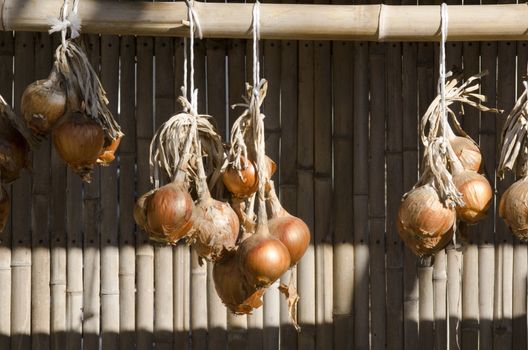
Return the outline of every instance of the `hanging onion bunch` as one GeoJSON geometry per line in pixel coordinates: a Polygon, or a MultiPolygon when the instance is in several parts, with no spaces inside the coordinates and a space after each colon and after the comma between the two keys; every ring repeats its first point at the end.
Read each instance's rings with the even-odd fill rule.
{"type": "Polygon", "coordinates": [[[498,170],[498,174],[499,178],[503,179],[507,171],[516,170],[516,174],[519,179],[508,188],[504,193],[501,198],[499,206],[499,214],[516,237],[523,241],[528,240],[528,155],[527,131],[528,111],[528,82],[524,81],[525,90],[519,98],[507,118],[503,127],[501,141],[501,153],[498,170]]]}
{"type": "Polygon", "coordinates": [[[453,237],[455,224],[457,219],[473,225],[485,216],[493,195],[491,187],[486,178],[477,172],[481,165],[481,155],[477,145],[462,129],[453,110],[449,106],[456,102],[469,105],[482,111],[499,112],[480,104],[485,101],[485,96],[475,93],[479,88],[478,79],[484,74],[480,74],[471,77],[464,82],[460,82],[460,76],[451,78],[446,84],[445,93],[446,115],[442,115],[440,95],[433,101],[422,118],[420,134],[425,148],[422,176],[413,189],[404,195],[399,209],[397,226],[400,236],[405,243],[416,255],[423,256],[431,255],[444,248],[453,237]]]}
{"type": "Polygon", "coordinates": [[[38,144],[38,140],[13,111],[1,95],[0,97],[0,183],[10,183],[19,178],[22,169],[30,166],[29,150],[38,144]]]}
{"type": "Polygon", "coordinates": [[[115,158],[114,154],[123,135],[120,127],[113,117],[107,105],[108,101],[106,94],[96,73],[92,67],[83,49],[72,40],[68,39],[56,49],[54,66],[48,78],[34,82],[27,87],[22,98],[22,110],[24,119],[28,127],[39,137],[52,133],[54,144],[61,158],[86,182],[90,182],[93,168],[96,163],[107,165],[115,158]]]}

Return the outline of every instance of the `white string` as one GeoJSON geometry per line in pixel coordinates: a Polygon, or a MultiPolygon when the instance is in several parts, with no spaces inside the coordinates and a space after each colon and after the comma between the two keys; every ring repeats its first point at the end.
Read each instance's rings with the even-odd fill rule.
{"type": "Polygon", "coordinates": [[[69,38],[75,39],[80,35],[81,25],[81,21],[77,14],[78,10],[79,0],[73,0],[72,10],[68,15],[68,0],[64,0],[63,6],[61,10],[60,18],[49,17],[48,21],[51,26],[48,32],[51,34],[55,32],[61,32],[61,41],[63,46],[66,46],[67,31],[69,27],[71,33],[69,38]]]}
{"type": "MultiPolygon", "coordinates": [[[[203,36],[201,28],[198,17],[193,5],[193,0],[185,0],[186,5],[188,10],[189,32],[190,60],[190,101],[192,109],[191,113],[196,114],[198,111],[197,107],[198,101],[198,90],[194,88],[194,43],[195,29],[198,33],[198,36],[201,40],[203,36]]],[[[186,99],[188,91],[187,86],[187,42],[184,38],[184,80],[183,95],[186,99]]]]}
{"type": "Polygon", "coordinates": [[[253,11],[253,21],[252,25],[253,33],[253,90],[254,94],[258,96],[258,88],[260,73],[259,50],[260,28],[260,3],[258,0],[254,2],[253,11]]]}
{"type": "MultiPolygon", "coordinates": [[[[440,48],[439,67],[439,71],[441,103],[441,117],[444,122],[447,120],[447,112],[445,91],[446,79],[446,62],[445,45],[447,37],[448,27],[448,11],[446,3],[442,3],[441,8],[441,41],[440,48]]],[[[444,138],[446,135],[446,127],[444,127],[444,138]]]]}

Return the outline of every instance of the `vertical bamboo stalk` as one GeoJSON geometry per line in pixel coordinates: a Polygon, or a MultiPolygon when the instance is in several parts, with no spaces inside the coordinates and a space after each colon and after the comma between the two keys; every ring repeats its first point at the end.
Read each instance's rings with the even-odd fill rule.
{"type": "Polygon", "coordinates": [[[386,64],[388,97],[387,106],[390,113],[387,120],[387,174],[392,174],[387,179],[387,319],[392,321],[387,323],[387,345],[389,349],[401,349],[403,345],[403,258],[402,245],[396,227],[396,217],[403,192],[403,188],[402,117],[402,87],[401,44],[393,43],[387,46],[387,57],[386,64]]]}
{"type": "MultiPolygon", "coordinates": [[[[101,264],[102,268],[101,273],[101,318],[102,348],[107,349],[117,349],[119,345],[119,252],[118,247],[119,243],[118,234],[118,188],[119,184],[117,179],[118,159],[115,159],[108,167],[101,167],[101,181],[100,185],[101,197],[101,264]]],[[[109,100],[109,109],[117,119],[119,84],[119,36],[101,36],[101,80],[109,100]]]]}
{"type": "MultiPolygon", "coordinates": [[[[515,240],[513,255],[513,269],[514,273],[513,278],[512,318],[513,349],[526,349],[528,344],[526,331],[527,327],[527,321],[525,316],[527,311],[527,302],[526,298],[527,292],[526,276],[528,275],[528,270],[526,262],[528,259],[527,245],[515,240]]],[[[526,70],[528,58],[528,50],[525,42],[517,44],[517,72],[516,76],[517,96],[521,94],[524,89],[522,77],[526,74],[526,70]]]]}
{"type": "MultiPolygon", "coordinates": [[[[51,209],[51,240],[51,269],[50,273],[51,305],[51,348],[55,350],[61,350],[67,348],[67,344],[66,333],[67,329],[66,316],[66,263],[67,259],[66,250],[66,222],[65,218],[67,214],[66,203],[66,195],[64,189],[64,185],[67,181],[67,174],[65,165],[53,147],[51,154],[51,209]]],[[[59,43],[55,39],[54,44],[59,43]]]]}
{"type": "MultiPolygon", "coordinates": [[[[280,190],[280,194],[281,202],[285,209],[294,215],[297,213],[297,171],[296,167],[297,159],[297,119],[298,107],[297,103],[298,95],[297,85],[298,73],[298,43],[295,41],[282,41],[280,51],[280,78],[281,101],[280,105],[281,127],[281,150],[279,166],[280,190]]],[[[284,298],[280,298],[280,345],[281,349],[293,349],[297,348],[297,332],[289,319],[287,302],[284,298]]],[[[297,280],[297,276],[296,272],[292,273],[288,272],[281,277],[281,283],[289,283],[291,277],[295,283],[297,280]]]]}
{"type": "MultiPolygon", "coordinates": [[[[151,186],[149,182],[149,146],[153,133],[153,39],[146,38],[137,38],[137,78],[138,83],[137,88],[136,117],[137,185],[137,194],[141,195],[150,190],[151,186]]],[[[138,350],[153,349],[154,305],[154,250],[145,232],[142,231],[136,238],[136,338],[138,350]]]]}
{"type": "MultiPolygon", "coordinates": [[[[499,301],[501,313],[499,322],[494,325],[495,331],[495,335],[494,339],[496,348],[510,349],[513,343],[512,332],[512,311],[513,291],[514,243],[513,236],[505,223],[499,216],[497,209],[495,221],[496,236],[496,242],[500,242],[498,249],[502,250],[502,281],[496,281],[502,290],[502,300],[499,301]]],[[[498,42],[497,83],[497,104],[502,109],[509,112],[514,106],[516,98],[516,45],[512,42],[498,42]]],[[[513,182],[513,174],[508,174],[504,180],[496,182],[496,196],[498,202],[503,193],[513,182]]],[[[501,133],[505,118],[496,118],[496,132],[501,133]]],[[[493,181],[492,176],[490,176],[490,181],[493,181]]],[[[502,3],[511,1],[499,1],[502,3]]],[[[522,277],[524,281],[526,277],[522,277]]],[[[521,299],[525,299],[524,295],[521,299]]]]}
{"type": "MultiPolygon", "coordinates": [[[[172,349],[173,345],[173,304],[174,300],[173,295],[173,247],[156,244],[154,249],[154,340],[157,349],[165,350],[172,349]]],[[[155,98],[154,102],[155,116],[155,124],[154,129],[158,129],[175,111],[175,96],[173,55],[174,51],[173,47],[174,39],[170,38],[155,38],[154,43],[155,65],[155,98]]]]}
{"type": "MultiPolygon", "coordinates": [[[[84,269],[83,282],[84,286],[83,291],[83,348],[88,350],[99,349],[100,325],[100,305],[101,301],[100,294],[101,271],[100,260],[100,192],[100,170],[97,166],[94,171],[92,182],[84,185],[84,196],[83,200],[84,208],[83,226],[84,232],[84,259],[83,263],[84,269]]],[[[100,37],[96,35],[91,35],[86,37],[87,44],[88,48],[87,52],[90,63],[99,74],[100,60],[100,37]]]]}
{"type": "Polygon", "coordinates": [[[435,348],[440,349],[447,349],[447,299],[446,301],[447,293],[447,270],[446,272],[447,259],[445,251],[439,251],[434,258],[433,279],[434,301],[434,306],[435,348]]]}
{"type": "MultiPolygon", "coordinates": [[[[221,39],[208,39],[206,43],[207,49],[207,112],[215,118],[221,138],[225,139],[227,126],[226,103],[226,62],[226,41],[221,39]]],[[[207,262],[207,299],[208,321],[208,335],[209,339],[208,346],[209,350],[224,349],[227,347],[226,327],[227,327],[227,312],[216,292],[212,273],[213,269],[213,263],[207,262]]]]}
{"type": "MultiPolygon", "coordinates": [[[[185,350],[189,347],[190,333],[189,331],[190,327],[190,250],[188,246],[183,244],[179,244],[174,247],[173,252],[173,279],[174,291],[173,295],[174,299],[173,303],[174,313],[174,348],[185,350]]],[[[176,97],[180,95],[183,84],[183,68],[184,46],[183,37],[175,41],[175,88],[174,92],[176,97]]]]}
{"type": "MultiPolygon", "coordinates": [[[[419,139],[418,130],[419,120],[418,122],[417,98],[418,94],[417,87],[417,54],[418,48],[416,43],[404,43],[402,51],[403,56],[402,73],[403,115],[403,183],[404,191],[408,191],[413,187],[417,180],[418,168],[418,145],[419,139]]],[[[404,349],[418,349],[419,298],[419,293],[417,273],[417,257],[408,249],[404,249],[404,256],[404,349]]]]}
{"type": "MultiPolygon", "coordinates": [[[[319,82],[314,87],[314,170],[315,174],[314,183],[314,210],[315,214],[313,235],[315,246],[315,306],[316,328],[315,336],[317,349],[332,349],[333,342],[332,337],[331,312],[332,308],[332,255],[328,254],[331,249],[329,244],[332,240],[331,224],[332,206],[332,97],[332,83],[330,78],[332,73],[331,42],[314,42],[314,82],[319,82]]],[[[367,312],[367,330],[368,328],[368,310],[367,312]]]]}
{"type": "MultiPolygon", "coordinates": [[[[19,179],[12,185],[12,231],[13,237],[11,262],[12,270],[11,341],[11,348],[23,350],[31,348],[31,286],[31,259],[31,221],[27,219],[31,214],[31,175],[25,170],[19,179]]],[[[16,33],[15,38],[15,61],[14,108],[16,113],[20,114],[19,104],[24,88],[34,80],[34,41],[32,33],[16,33]]]]}
{"type": "MultiPolygon", "coordinates": [[[[50,197],[50,179],[49,174],[50,162],[50,142],[46,141],[41,144],[39,149],[34,152],[33,165],[34,169],[44,169],[44,171],[34,173],[32,193],[32,258],[31,285],[32,289],[31,307],[32,321],[31,319],[32,348],[46,350],[50,348],[50,253],[49,246],[50,242],[48,220],[50,197]]],[[[51,68],[51,39],[47,33],[41,33],[36,36],[35,45],[35,76],[39,79],[48,75],[51,68]]]]}
{"type": "Polygon", "coordinates": [[[354,281],[354,311],[355,315],[354,324],[354,348],[359,349],[369,349],[369,256],[368,243],[369,239],[368,230],[368,206],[363,204],[368,201],[368,154],[369,115],[368,100],[369,87],[368,82],[368,43],[362,42],[355,44],[354,57],[354,120],[354,179],[353,183],[354,201],[354,281]]]}
{"type": "Polygon", "coordinates": [[[334,344],[336,348],[351,348],[354,340],[350,336],[354,331],[353,324],[354,276],[354,248],[350,228],[350,220],[353,214],[353,186],[350,186],[350,181],[353,177],[353,164],[351,160],[353,156],[353,109],[349,99],[353,94],[353,84],[349,84],[353,79],[353,57],[352,52],[353,44],[348,42],[333,42],[333,59],[334,123],[334,132],[333,136],[334,148],[334,198],[335,212],[334,216],[335,224],[333,247],[334,252],[333,271],[334,278],[333,285],[334,344]]]}
{"type": "MultiPolygon", "coordinates": [[[[479,342],[481,350],[491,349],[493,346],[493,340],[494,280],[495,265],[494,258],[494,218],[495,206],[493,202],[488,209],[489,214],[479,225],[481,230],[479,234],[479,272],[478,270],[479,282],[478,288],[479,290],[480,340],[479,342]]],[[[496,43],[486,42],[481,44],[481,70],[488,70],[489,74],[482,78],[481,93],[488,97],[487,106],[495,106],[496,98],[496,58],[497,48],[496,43]]],[[[486,174],[494,174],[496,145],[495,114],[482,112],[481,117],[480,141],[483,160],[486,174]]],[[[490,179],[493,188],[494,188],[492,179],[490,179]]]]}
{"type": "MultiPolygon", "coordinates": [[[[12,273],[11,264],[11,219],[9,218],[3,233],[0,234],[0,284],[3,288],[0,288],[0,348],[10,350],[11,320],[11,277],[12,273]]],[[[4,32],[0,34],[0,93],[8,103],[12,102],[13,65],[14,51],[14,41],[12,32],[4,32]]],[[[8,194],[10,190],[8,187],[8,194]]]]}
{"type": "Polygon", "coordinates": [[[431,264],[431,258],[426,258],[420,260],[418,269],[419,287],[419,349],[433,349],[434,334],[433,331],[434,309],[433,302],[433,268],[431,264]]]}
{"type": "Polygon", "coordinates": [[[369,48],[370,90],[370,134],[369,191],[370,250],[370,263],[371,317],[370,325],[371,341],[371,349],[380,350],[385,348],[385,300],[386,296],[385,277],[385,172],[380,170],[385,168],[385,115],[386,111],[385,104],[386,97],[385,90],[385,44],[371,43],[369,48]]]}
{"type": "MultiPolygon", "coordinates": [[[[313,43],[308,41],[301,41],[299,43],[298,122],[297,154],[298,160],[298,180],[297,213],[300,218],[304,220],[310,229],[310,232],[314,232],[314,199],[313,176],[314,154],[314,67],[314,50],[313,43]]],[[[299,336],[299,347],[303,349],[315,349],[315,257],[314,238],[312,234],[310,245],[298,265],[298,282],[299,292],[302,297],[299,302],[298,307],[299,322],[303,328],[299,336]]]]}
{"type": "MultiPolygon", "coordinates": [[[[207,288],[207,271],[206,266],[199,263],[198,257],[195,251],[191,248],[191,320],[192,342],[192,350],[206,350],[209,342],[207,333],[208,329],[207,288]]],[[[198,108],[200,113],[204,113],[207,107],[206,102],[206,93],[205,46],[202,41],[195,42],[195,88],[199,89],[198,102],[198,108]]]]}
{"type": "Polygon", "coordinates": [[[120,299],[119,304],[120,350],[135,349],[135,274],[136,270],[135,245],[135,229],[133,215],[133,211],[135,199],[136,130],[135,119],[135,89],[129,88],[135,85],[135,53],[136,49],[135,38],[130,36],[121,37],[120,50],[120,108],[119,123],[126,134],[121,142],[119,150],[119,283],[120,299]]]}
{"type": "MultiPolygon", "coordinates": [[[[229,85],[228,89],[229,105],[240,102],[244,90],[245,76],[245,40],[230,40],[227,45],[228,65],[228,72],[227,76],[229,85]]],[[[228,311],[227,314],[227,327],[228,331],[227,338],[227,344],[229,349],[239,350],[247,348],[247,316],[238,316],[228,311]]],[[[229,109],[229,129],[240,113],[238,110],[229,109]]]]}

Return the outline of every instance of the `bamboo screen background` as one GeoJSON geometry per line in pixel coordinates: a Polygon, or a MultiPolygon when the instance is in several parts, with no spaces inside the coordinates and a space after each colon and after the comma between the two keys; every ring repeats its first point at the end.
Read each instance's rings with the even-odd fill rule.
{"type": "MultiPolygon", "coordinates": [[[[264,307],[247,317],[229,315],[214,292],[210,265],[200,266],[194,254],[186,246],[166,247],[151,244],[136,228],[131,214],[136,196],[149,190],[148,147],[154,130],[177,109],[175,100],[182,82],[183,45],[181,39],[87,35],[83,41],[109,95],[111,108],[126,132],[116,161],[109,167],[98,170],[91,185],[83,184],[60,160],[47,141],[33,155],[33,169],[11,186],[12,215],[6,231],[0,237],[0,349],[277,349],[447,349],[527,349],[527,296],[528,247],[514,239],[491,206],[488,218],[470,231],[468,244],[460,251],[451,246],[434,258],[434,264],[416,259],[402,244],[396,231],[395,217],[401,196],[417,181],[420,153],[416,123],[436,94],[438,45],[433,43],[391,43],[296,41],[262,41],[262,72],[270,84],[265,104],[267,153],[280,165],[276,177],[284,207],[305,220],[312,230],[312,243],[294,275],[301,296],[298,313],[303,332],[297,333],[287,318],[287,306],[274,285],[266,294],[264,307]]],[[[196,72],[200,111],[214,115],[224,136],[238,113],[226,106],[239,101],[251,68],[250,44],[243,40],[207,40],[197,43],[196,72]]],[[[526,42],[448,42],[447,47],[448,66],[457,65],[470,75],[486,68],[490,74],[483,79],[482,93],[489,97],[488,105],[510,110],[519,92],[528,57],[526,42]]],[[[48,74],[57,40],[44,33],[4,33],[0,33],[0,92],[19,111],[20,96],[28,84],[48,74]]],[[[482,147],[487,177],[493,182],[502,117],[466,108],[462,126],[482,147]]],[[[511,179],[496,184],[497,199],[507,187],[511,179]]]]}

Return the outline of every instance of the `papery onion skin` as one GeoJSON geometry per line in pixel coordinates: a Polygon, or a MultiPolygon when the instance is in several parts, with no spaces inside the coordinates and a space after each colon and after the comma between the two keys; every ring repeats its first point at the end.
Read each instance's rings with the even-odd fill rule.
{"type": "Polygon", "coordinates": [[[56,123],[66,112],[66,106],[67,96],[65,87],[59,73],[54,68],[47,79],[35,81],[26,88],[22,96],[21,105],[21,111],[28,127],[36,133],[40,135],[48,134],[56,123]]]}
{"type": "Polygon", "coordinates": [[[216,200],[212,198],[208,198],[194,207],[193,220],[193,227],[189,233],[189,241],[200,257],[213,261],[220,259],[228,252],[236,249],[236,243],[239,233],[239,221],[237,216],[233,209],[226,203],[216,200]]]}
{"type": "Polygon", "coordinates": [[[19,178],[22,170],[23,169],[29,166],[30,162],[29,155],[29,146],[23,137],[14,128],[8,135],[4,132],[0,131],[0,182],[8,184],[19,178]]]}
{"type": "Polygon", "coordinates": [[[443,235],[455,224],[456,214],[454,209],[445,207],[434,188],[428,184],[425,185],[418,187],[410,191],[401,202],[398,214],[397,225],[399,230],[400,236],[405,235],[427,237],[438,237],[443,235]]]}
{"type": "Polygon", "coordinates": [[[526,178],[524,178],[512,184],[503,194],[500,200],[499,207],[499,215],[505,222],[515,236],[522,241],[528,241],[528,182],[526,178]]]}
{"type": "Polygon", "coordinates": [[[419,257],[423,257],[430,256],[435,254],[446,247],[452,239],[454,234],[453,228],[441,235],[432,237],[430,236],[410,234],[402,230],[398,221],[398,230],[401,238],[405,244],[413,253],[419,257]]]}
{"type": "Polygon", "coordinates": [[[103,148],[102,152],[99,156],[97,160],[97,163],[103,166],[108,166],[115,158],[115,153],[117,150],[120,144],[123,135],[119,135],[119,136],[111,141],[109,145],[103,148]]]}
{"type": "Polygon", "coordinates": [[[257,227],[257,232],[246,239],[240,244],[238,251],[241,268],[248,281],[252,286],[261,287],[266,287],[271,284],[290,268],[291,263],[290,255],[285,245],[277,239],[273,237],[268,233],[263,233],[259,230],[267,230],[267,227],[257,227]]]}
{"type": "Polygon", "coordinates": [[[162,186],[145,199],[146,213],[146,224],[145,228],[151,239],[167,243],[175,243],[186,235],[193,225],[192,216],[194,204],[190,195],[183,185],[172,183],[169,184],[162,186]]]}
{"type": "Polygon", "coordinates": [[[53,129],[52,135],[54,145],[62,159],[86,182],[91,182],[91,175],[95,164],[103,147],[104,139],[104,133],[101,126],[87,117],[79,113],[75,113],[66,121],[53,129]]]}
{"type": "Polygon", "coordinates": [[[465,137],[456,136],[450,139],[450,143],[456,155],[466,170],[479,171],[481,167],[482,161],[482,156],[479,148],[470,138],[465,137]]]}
{"type": "Polygon", "coordinates": [[[245,198],[250,196],[257,191],[258,183],[257,173],[255,163],[242,156],[241,155],[240,162],[242,167],[239,171],[231,165],[229,165],[222,177],[224,184],[229,191],[236,197],[245,198]]]}
{"type": "Polygon", "coordinates": [[[463,196],[464,205],[456,207],[457,216],[459,219],[471,224],[474,224],[486,217],[487,211],[493,197],[493,191],[487,179],[477,172],[467,170],[453,176],[453,181],[458,190],[463,196]]]}
{"type": "Polygon", "coordinates": [[[216,290],[218,295],[224,304],[235,314],[250,314],[253,309],[262,306],[262,296],[266,290],[262,288],[256,288],[250,285],[246,280],[242,272],[238,263],[238,258],[236,253],[229,253],[221,260],[214,263],[213,272],[213,278],[216,290]]]}
{"type": "Polygon", "coordinates": [[[303,220],[291,215],[274,218],[267,222],[271,235],[280,240],[286,247],[290,255],[290,262],[291,266],[295,265],[302,257],[308,248],[310,241],[310,233],[309,229],[303,220]]]}
{"type": "Polygon", "coordinates": [[[0,232],[1,234],[4,230],[8,220],[11,206],[10,199],[6,191],[3,187],[0,186],[0,232]]]}

